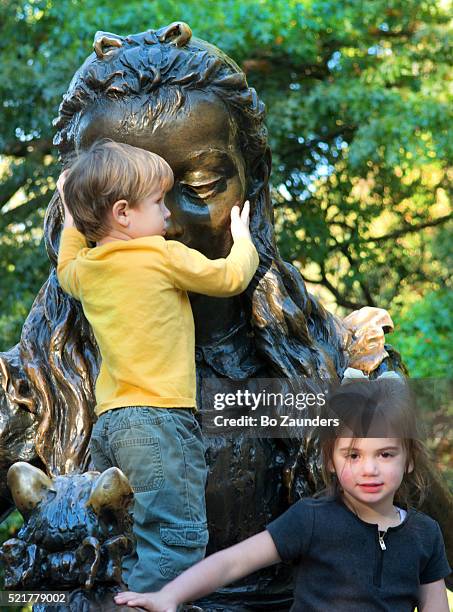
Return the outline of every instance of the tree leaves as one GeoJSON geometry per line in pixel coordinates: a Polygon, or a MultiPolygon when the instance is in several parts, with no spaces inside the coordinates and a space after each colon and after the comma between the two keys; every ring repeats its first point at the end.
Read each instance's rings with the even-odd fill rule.
{"type": "Polygon", "coordinates": [[[323,286],[323,297],[330,295],[342,309],[374,304],[396,311],[414,296],[438,291],[450,284],[445,226],[450,212],[449,191],[452,154],[450,72],[452,43],[447,10],[436,0],[377,0],[370,2],[319,0],[225,0],[191,3],[174,0],[111,2],[107,7],[91,0],[60,2],[53,0],[0,2],[2,64],[0,68],[0,151],[0,285],[1,295],[0,344],[5,348],[18,336],[24,303],[27,307],[46,276],[47,264],[37,238],[46,202],[50,200],[58,170],[51,123],[71,77],[90,50],[96,29],[123,34],[159,27],[181,18],[190,24],[195,35],[219,46],[245,68],[249,80],[266,103],[274,164],[272,178],[280,247],[285,257],[295,262],[316,291],[323,286]],[[21,261],[21,275],[7,271],[21,261]]]}

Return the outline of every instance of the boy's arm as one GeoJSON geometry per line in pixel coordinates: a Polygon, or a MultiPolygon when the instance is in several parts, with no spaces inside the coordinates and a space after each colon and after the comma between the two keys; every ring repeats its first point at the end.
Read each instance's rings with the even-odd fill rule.
{"type": "Polygon", "coordinates": [[[74,225],[73,218],[66,204],[64,193],[64,186],[69,170],[65,170],[60,175],[57,181],[57,187],[64,210],[64,221],[63,230],[60,241],[57,270],[57,276],[62,289],[79,300],[79,285],[77,277],[76,265],[75,260],[79,251],[87,246],[84,236],[77,231],[74,225]]]}
{"type": "Polygon", "coordinates": [[[448,612],[449,608],[444,578],[434,582],[420,585],[420,591],[418,609],[419,612],[448,612]]]}
{"type": "Polygon", "coordinates": [[[236,545],[208,557],[185,572],[168,584],[159,593],[149,593],[141,594],[130,592],[123,592],[115,597],[115,603],[120,604],[125,604],[131,607],[140,606],[148,610],[156,612],[175,612],[178,605],[186,602],[195,600],[222,587],[262,568],[279,562],[280,558],[272,538],[268,531],[264,531],[236,545]]]}
{"type": "Polygon", "coordinates": [[[210,260],[199,252],[175,241],[166,242],[169,258],[169,265],[175,286],[181,289],[216,297],[228,297],[242,293],[250,282],[258,266],[259,260],[256,249],[251,240],[245,237],[236,239],[228,257],[214,260],[210,260]]]}
{"type": "Polygon", "coordinates": [[[71,170],[67,169],[60,174],[58,179],[56,185],[64,210],[64,223],[63,228],[74,227],[74,223],[73,218],[66,204],[64,193],[64,186],[68,175],[71,170]]]}
{"type": "Polygon", "coordinates": [[[64,228],[61,236],[58,257],[57,276],[62,289],[77,299],[79,299],[79,284],[77,274],[76,257],[80,250],[87,247],[86,238],[73,227],[64,228]]]}

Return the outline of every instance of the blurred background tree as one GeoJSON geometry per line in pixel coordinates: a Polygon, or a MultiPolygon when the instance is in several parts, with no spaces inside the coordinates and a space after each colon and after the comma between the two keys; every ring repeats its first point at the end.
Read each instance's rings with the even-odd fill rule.
{"type": "MultiPolygon", "coordinates": [[[[391,341],[402,353],[412,376],[445,377],[451,372],[453,311],[450,186],[452,177],[451,8],[449,0],[246,0],[188,1],[174,0],[100,0],[0,0],[1,47],[0,85],[0,350],[8,349],[19,340],[21,327],[37,292],[47,277],[48,263],[42,240],[42,222],[60,169],[53,144],[52,120],[73,73],[91,50],[94,33],[100,29],[125,35],[181,20],[188,21],[195,35],[218,45],[239,63],[267,106],[273,164],[272,185],[279,245],[285,258],[294,262],[311,288],[329,308],[341,315],[367,304],[388,308],[398,328],[391,341]]],[[[445,411],[431,415],[432,430],[442,442],[432,444],[440,467],[451,481],[451,445],[447,444],[448,418],[445,411]]],[[[21,522],[17,512],[0,528],[0,539],[8,538],[21,522]]]]}
{"type": "Polygon", "coordinates": [[[274,160],[272,180],[279,245],[284,256],[298,267],[312,290],[319,294],[328,307],[342,314],[367,304],[388,308],[401,330],[392,342],[402,351],[412,375],[426,375],[426,370],[445,377],[451,359],[452,325],[447,318],[451,302],[451,219],[449,184],[452,178],[451,99],[451,33],[448,2],[436,0],[343,0],[220,0],[216,2],[147,1],[41,0],[0,0],[1,39],[0,96],[2,110],[0,123],[0,350],[5,350],[19,340],[21,326],[35,296],[47,276],[48,263],[42,243],[42,225],[45,208],[52,195],[59,168],[53,142],[52,120],[72,75],[89,52],[96,29],[125,35],[182,19],[190,23],[195,35],[213,42],[237,60],[267,105],[269,130],[274,160]]]}

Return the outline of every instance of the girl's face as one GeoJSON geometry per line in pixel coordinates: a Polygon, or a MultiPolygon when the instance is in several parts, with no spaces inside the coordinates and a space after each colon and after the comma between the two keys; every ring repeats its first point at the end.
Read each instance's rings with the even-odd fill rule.
{"type": "Polygon", "coordinates": [[[334,449],[332,465],[346,500],[354,504],[354,501],[370,506],[388,503],[392,504],[396,492],[400,486],[406,470],[406,452],[399,438],[337,438],[334,449]]]}
{"type": "Polygon", "coordinates": [[[88,109],[80,121],[78,147],[85,148],[99,138],[106,137],[157,153],[168,162],[174,173],[174,188],[165,195],[165,204],[171,212],[166,233],[167,239],[176,239],[212,258],[225,257],[233,244],[230,229],[230,212],[233,205],[244,203],[246,192],[245,162],[240,149],[236,123],[231,117],[224,103],[216,95],[203,92],[190,92],[182,108],[170,117],[158,118],[147,123],[140,119],[146,99],[129,102],[127,107],[116,102],[88,109]]]}

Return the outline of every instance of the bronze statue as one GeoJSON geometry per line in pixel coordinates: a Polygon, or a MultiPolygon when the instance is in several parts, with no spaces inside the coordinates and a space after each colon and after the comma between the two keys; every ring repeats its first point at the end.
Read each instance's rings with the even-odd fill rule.
{"type": "Polygon", "coordinates": [[[25,590],[68,591],[67,603],[49,607],[43,603],[35,606],[35,610],[54,609],[77,611],[84,609],[117,610],[112,596],[121,589],[121,562],[123,555],[132,548],[131,518],[128,510],[133,497],[133,492],[124,474],[118,468],[111,468],[103,473],[95,472],[50,478],[40,470],[24,462],[17,462],[9,470],[7,479],[15,504],[26,520],[17,536],[5,542],[0,550],[0,556],[5,568],[5,588],[18,591],[25,590]]]}
{"type": "MultiPolygon", "coordinates": [[[[72,155],[103,136],[157,152],[169,162],[175,174],[175,185],[165,202],[172,212],[167,238],[177,239],[213,258],[225,256],[230,249],[229,214],[234,203],[251,200],[251,232],[260,256],[260,268],[243,296],[222,300],[199,295],[191,296],[196,331],[198,388],[204,379],[215,376],[233,379],[306,377],[312,380],[337,379],[350,363],[349,352],[374,376],[388,369],[404,369],[397,354],[379,340],[370,360],[362,359],[368,350],[366,342],[330,313],[308,292],[298,270],[280,258],[275,242],[269,184],[271,158],[264,121],[264,106],[238,66],[218,49],[192,36],[188,24],[174,23],[167,27],[125,37],[101,32],[96,35],[93,53],[77,71],[60,107],[55,140],[64,167],[70,165],[72,155]]],[[[78,303],[62,292],[56,279],[55,268],[62,217],[62,205],[56,193],[49,204],[45,222],[45,237],[52,270],[25,323],[20,344],[0,357],[0,413],[7,424],[0,435],[0,465],[4,470],[17,459],[38,463],[52,475],[87,469],[89,460],[87,445],[93,419],[93,388],[99,360],[96,344],[78,303]]],[[[294,440],[209,438],[207,456],[210,472],[207,493],[211,553],[258,531],[298,496],[311,494],[321,485],[314,432],[302,431],[294,440]]],[[[224,590],[213,599],[224,609],[288,609],[290,600],[289,568],[275,567],[224,590]]],[[[392,328],[387,318],[377,328],[392,328]]],[[[1,492],[7,510],[7,490],[1,492]]]]}

